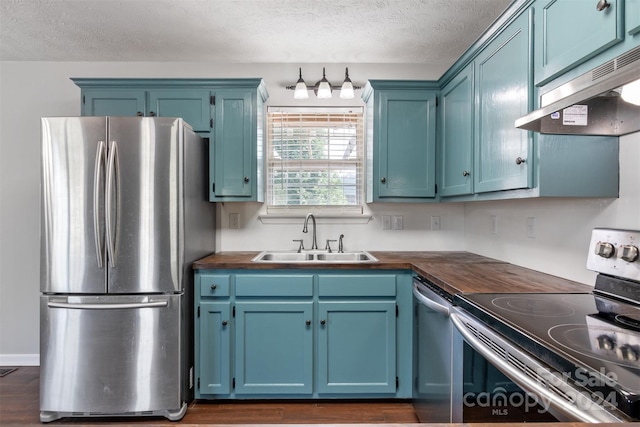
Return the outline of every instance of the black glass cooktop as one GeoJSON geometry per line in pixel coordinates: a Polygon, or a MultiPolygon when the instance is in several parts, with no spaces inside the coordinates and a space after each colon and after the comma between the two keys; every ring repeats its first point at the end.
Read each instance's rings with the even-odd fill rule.
{"type": "Polygon", "coordinates": [[[616,392],[620,409],[636,418],[640,416],[640,329],[640,307],[594,294],[466,294],[456,296],[454,302],[554,369],[591,391],[616,392]]]}

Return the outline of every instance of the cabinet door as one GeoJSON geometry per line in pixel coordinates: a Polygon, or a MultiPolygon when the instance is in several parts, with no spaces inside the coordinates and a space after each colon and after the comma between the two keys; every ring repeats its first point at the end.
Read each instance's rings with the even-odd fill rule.
{"type": "Polygon", "coordinates": [[[229,302],[203,302],[200,306],[199,330],[197,361],[196,365],[199,370],[197,374],[199,387],[198,394],[229,394],[231,390],[231,313],[229,302]]]}
{"type": "Polygon", "coordinates": [[[210,164],[210,171],[212,184],[210,197],[212,201],[217,197],[251,197],[255,178],[252,160],[257,154],[252,143],[254,119],[255,115],[252,107],[253,95],[250,90],[234,89],[225,89],[215,91],[215,104],[214,125],[210,164]]]}
{"type": "Polygon", "coordinates": [[[171,117],[181,117],[192,127],[194,131],[209,131],[210,127],[210,96],[208,90],[188,89],[157,89],[149,92],[149,112],[146,114],[150,116],[171,117]]]}
{"type": "Polygon", "coordinates": [[[145,104],[146,92],[142,90],[87,89],[83,91],[82,116],[145,116],[145,104]]]}
{"type": "Polygon", "coordinates": [[[529,43],[531,14],[523,13],[478,55],[476,62],[476,99],[475,106],[476,110],[474,162],[474,192],[478,193],[530,187],[532,169],[530,158],[532,136],[528,132],[514,127],[515,120],[529,111],[531,95],[530,90],[531,48],[529,43]]]}
{"type": "Polygon", "coordinates": [[[378,175],[374,174],[374,188],[378,188],[378,198],[430,198],[435,196],[435,176],[436,110],[435,106],[436,96],[434,92],[417,90],[383,90],[379,95],[379,119],[378,138],[379,144],[377,153],[378,175]]]}
{"type": "Polygon", "coordinates": [[[472,186],[473,124],[473,64],[470,64],[453,79],[442,91],[440,110],[441,118],[441,124],[440,128],[441,136],[440,140],[441,148],[439,193],[443,196],[459,195],[472,193],[472,186]]]}
{"type": "Polygon", "coordinates": [[[331,302],[319,302],[317,371],[318,375],[318,392],[322,394],[359,393],[373,394],[378,393],[392,394],[396,392],[396,301],[353,301],[347,302],[333,301],[331,302]]]}
{"type": "Polygon", "coordinates": [[[629,35],[640,35],[640,1],[635,0],[627,0],[625,7],[626,7],[625,13],[626,25],[625,27],[629,35]]]}
{"type": "Polygon", "coordinates": [[[287,394],[311,394],[313,374],[313,333],[312,329],[313,317],[312,302],[237,302],[236,307],[236,395],[287,394]]]}
{"type": "MultiPolygon", "coordinates": [[[[598,0],[537,0],[534,5],[536,19],[535,50],[536,48],[535,80],[537,85],[542,85],[562,73],[586,61],[599,53],[620,42],[624,39],[623,2],[619,0],[608,0],[610,6],[604,10],[598,11],[596,7],[598,0]]],[[[631,0],[632,4],[638,0],[631,0]]]]}

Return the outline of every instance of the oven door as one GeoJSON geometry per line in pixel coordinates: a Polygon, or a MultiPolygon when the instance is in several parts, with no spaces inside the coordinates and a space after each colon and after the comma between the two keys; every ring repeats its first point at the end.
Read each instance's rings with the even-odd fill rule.
{"type": "Polygon", "coordinates": [[[509,401],[527,412],[536,412],[545,411],[562,421],[574,421],[594,423],[609,422],[626,422],[626,418],[615,413],[615,408],[610,411],[605,409],[606,402],[595,402],[587,398],[585,392],[576,388],[567,382],[560,373],[552,371],[498,333],[494,331],[462,309],[455,307],[450,315],[450,319],[456,329],[468,344],[491,364],[521,388],[523,395],[505,396],[509,401]]]}

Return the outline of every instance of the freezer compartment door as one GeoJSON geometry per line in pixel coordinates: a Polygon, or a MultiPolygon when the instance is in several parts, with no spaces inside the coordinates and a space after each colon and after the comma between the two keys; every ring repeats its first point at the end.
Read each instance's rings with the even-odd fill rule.
{"type": "Polygon", "coordinates": [[[106,292],[105,243],[104,202],[105,169],[107,136],[106,129],[107,117],[57,117],[41,119],[41,203],[42,207],[41,222],[41,291],[55,293],[102,293],[106,292]]]}
{"type": "Polygon", "coordinates": [[[41,296],[41,364],[40,397],[41,411],[71,414],[97,415],[139,413],[145,411],[179,410],[183,406],[185,372],[180,368],[184,362],[181,350],[183,342],[181,311],[182,295],[151,295],[108,297],[41,296]]]}

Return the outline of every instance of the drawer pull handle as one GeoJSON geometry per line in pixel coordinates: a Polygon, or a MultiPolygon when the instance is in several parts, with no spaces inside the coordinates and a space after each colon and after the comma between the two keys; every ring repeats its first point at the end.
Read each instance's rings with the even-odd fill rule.
{"type": "Polygon", "coordinates": [[[521,157],[517,157],[515,161],[517,165],[520,165],[525,163],[526,161],[527,160],[521,157]]]}
{"type": "Polygon", "coordinates": [[[463,170],[463,176],[466,177],[470,175],[470,172],[465,170],[464,172],[463,170]]]}
{"type": "Polygon", "coordinates": [[[602,11],[610,7],[610,3],[606,0],[599,0],[596,6],[596,8],[598,11],[602,11]]]}
{"type": "Polygon", "coordinates": [[[311,321],[310,320],[306,320],[305,322],[306,326],[310,326],[311,325],[311,321]]]}
{"type": "Polygon", "coordinates": [[[325,320],[321,320],[320,323],[323,327],[326,323],[326,321],[325,320]]]}
{"type": "Polygon", "coordinates": [[[217,285],[216,284],[212,284],[211,286],[211,290],[215,290],[217,289],[217,285]]]}
{"type": "Polygon", "coordinates": [[[382,184],[383,182],[383,184],[386,183],[386,177],[382,177],[380,180],[382,184]]]}

